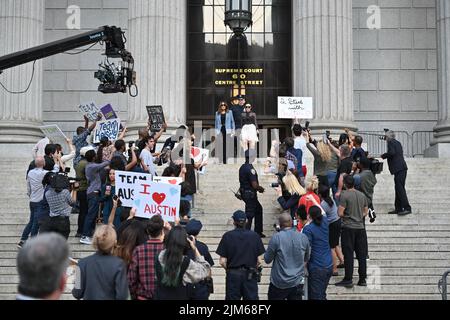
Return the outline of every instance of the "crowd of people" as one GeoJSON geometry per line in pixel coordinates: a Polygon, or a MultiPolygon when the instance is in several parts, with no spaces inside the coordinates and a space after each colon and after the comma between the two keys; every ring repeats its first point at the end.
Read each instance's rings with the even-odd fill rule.
{"type": "MultiPolygon", "coordinates": [[[[85,127],[79,127],[73,140],[67,140],[69,155],[64,155],[62,146],[53,144],[46,138],[41,140],[33,150],[34,159],[28,168],[27,183],[30,200],[30,218],[19,242],[18,268],[20,277],[19,293],[21,299],[54,297],[60,295],[65,282],[64,269],[68,252],[65,242],[70,234],[70,214],[78,212],[76,237],[80,238],[80,243],[93,246],[96,253],[77,262],[77,279],[72,294],[77,299],[93,300],[126,299],[146,300],[153,299],[181,299],[206,300],[213,291],[211,268],[214,264],[207,245],[196,239],[204,225],[191,217],[192,198],[196,191],[196,171],[208,163],[194,161],[193,155],[180,154],[185,161],[171,158],[172,151],[181,145],[193,146],[194,137],[186,126],[181,126],[165,141],[160,153],[156,151],[156,144],[168,126],[153,134],[149,127],[138,130],[139,140],[127,145],[123,139],[128,128],[123,128],[115,143],[103,137],[97,145],[89,143],[88,138],[97,124],[85,118],[85,127]],[[174,223],[166,223],[159,215],[146,219],[135,217],[135,208],[123,207],[115,194],[115,170],[158,175],[157,166],[165,165],[162,176],[182,178],[179,216],[174,223]],[[43,268],[48,261],[36,261],[47,258],[57,264],[51,277],[57,285],[39,290],[39,279],[33,279],[33,272],[27,264],[34,263],[43,268]],[[66,163],[72,159],[77,179],[68,179],[66,163]],[[42,257],[34,254],[35,247],[40,247],[42,257]]],[[[258,181],[258,175],[253,165],[256,158],[257,128],[256,115],[242,97],[236,97],[230,110],[225,102],[221,102],[216,117],[216,138],[224,144],[233,137],[241,141],[246,161],[239,170],[239,198],[245,202],[245,211],[237,210],[232,217],[235,229],[224,234],[216,251],[220,264],[226,271],[226,300],[254,300],[259,299],[258,288],[263,263],[272,264],[268,294],[269,299],[299,300],[307,290],[308,299],[324,300],[331,276],[338,276],[338,269],[345,268],[345,277],[335,285],[353,288],[354,253],[358,261],[359,286],[366,286],[368,250],[367,236],[365,228],[368,214],[373,222],[376,217],[373,205],[374,186],[377,182],[368,153],[362,147],[363,139],[347,130],[335,142],[328,133],[319,141],[314,139],[308,125],[293,124],[292,135],[281,143],[274,141],[263,172],[278,176],[278,182],[274,187],[279,205],[285,212],[279,216],[279,224],[266,249],[263,244],[263,209],[256,194],[266,192],[258,181]],[[313,173],[308,173],[305,158],[307,151],[314,157],[313,173]],[[306,276],[309,284],[304,288],[306,276]],[[256,226],[252,232],[253,218],[256,226]]],[[[388,152],[381,157],[388,159],[390,171],[396,176],[396,214],[406,215],[411,210],[404,187],[407,169],[400,146],[393,132],[387,132],[388,152]]],[[[216,146],[222,161],[226,163],[226,147],[216,146]]]]}

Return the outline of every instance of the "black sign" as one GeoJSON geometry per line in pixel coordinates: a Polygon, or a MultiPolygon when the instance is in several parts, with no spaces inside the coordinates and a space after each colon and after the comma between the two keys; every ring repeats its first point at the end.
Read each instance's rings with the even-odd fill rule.
{"type": "Polygon", "coordinates": [[[164,122],[165,124],[165,119],[162,106],[146,106],[150,121],[150,129],[152,132],[156,132],[160,131],[163,126],[164,122]]]}

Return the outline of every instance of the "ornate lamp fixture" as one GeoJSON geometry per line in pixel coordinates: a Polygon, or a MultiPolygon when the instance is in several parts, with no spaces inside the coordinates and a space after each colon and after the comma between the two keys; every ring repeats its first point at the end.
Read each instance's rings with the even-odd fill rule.
{"type": "Polygon", "coordinates": [[[248,27],[252,25],[252,0],[225,0],[225,18],[224,23],[233,31],[236,36],[241,36],[248,27]]]}

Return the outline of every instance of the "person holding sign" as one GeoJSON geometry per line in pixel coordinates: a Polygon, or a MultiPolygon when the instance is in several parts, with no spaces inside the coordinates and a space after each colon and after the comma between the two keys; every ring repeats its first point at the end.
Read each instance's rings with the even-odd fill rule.
{"type": "Polygon", "coordinates": [[[102,116],[99,112],[97,119],[89,126],[88,127],[89,122],[89,118],[85,115],[84,117],[85,121],[85,126],[83,127],[78,127],[76,131],[77,134],[74,136],[72,141],[74,146],[75,146],[76,150],[75,158],[73,162],[74,166],[78,164],[78,163],[81,159],[80,152],[81,148],[88,146],[88,144],[86,140],[87,138],[95,128],[98,120],[99,121],[100,121],[102,116]]]}
{"type": "Polygon", "coordinates": [[[256,144],[259,140],[257,135],[259,130],[257,130],[258,126],[255,112],[252,112],[252,105],[248,103],[245,106],[244,112],[242,114],[242,125],[243,125],[241,133],[241,143],[242,147],[246,152],[249,148],[254,149],[256,148],[256,144]]]}
{"type": "Polygon", "coordinates": [[[216,145],[216,150],[218,150],[219,156],[219,164],[222,157],[223,164],[227,164],[227,140],[229,141],[230,137],[234,136],[235,132],[235,124],[233,114],[228,108],[227,102],[221,102],[215,116],[216,145]]]}
{"type": "Polygon", "coordinates": [[[154,136],[149,136],[151,137],[148,137],[145,144],[145,148],[141,151],[140,155],[141,163],[146,173],[149,173],[155,176],[157,175],[154,163],[154,159],[152,154],[151,151],[154,147],[155,143],[154,136]]]}

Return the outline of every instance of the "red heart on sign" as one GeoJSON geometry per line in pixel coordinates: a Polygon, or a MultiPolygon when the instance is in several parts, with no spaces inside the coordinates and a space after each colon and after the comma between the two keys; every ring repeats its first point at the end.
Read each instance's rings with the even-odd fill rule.
{"type": "Polygon", "coordinates": [[[166,196],[164,193],[153,193],[152,198],[155,202],[159,205],[165,200],[166,196]]]}
{"type": "Polygon", "coordinates": [[[177,184],[177,180],[168,180],[169,183],[175,185],[177,184]]]}
{"type": "Polygon", "coordinates": [[[197,157],[200,153],[200,149],[198,148],[192,148],[191,150],[191,154],[195,157],[197,157]]]}

